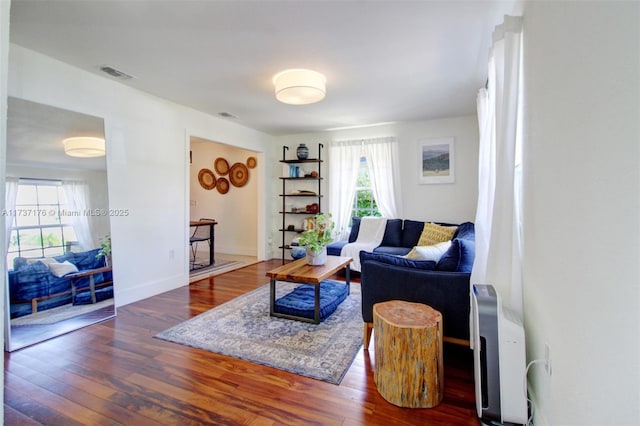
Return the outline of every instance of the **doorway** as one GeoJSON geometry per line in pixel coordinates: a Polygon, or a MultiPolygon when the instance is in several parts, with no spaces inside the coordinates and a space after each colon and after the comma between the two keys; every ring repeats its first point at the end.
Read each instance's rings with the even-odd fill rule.
{"type": "MultiPolygon", "coordinates": [[[[209,219],[215,221],[212,241],[202,240],[189,244],[190,281],[236,269],[258,261],[258,241],[257,234],[259,193],[258,172],[262,166],[257,160],[258,154],[253,151],[193,136],[190,139],[190,179],[189,219],[193,224],[209,219]],[[213,257],[213,264],[208,264],[213,257]]],[[[190,226],[189,235],[191,238],[197,230],[197,226],[190,226]]]]}

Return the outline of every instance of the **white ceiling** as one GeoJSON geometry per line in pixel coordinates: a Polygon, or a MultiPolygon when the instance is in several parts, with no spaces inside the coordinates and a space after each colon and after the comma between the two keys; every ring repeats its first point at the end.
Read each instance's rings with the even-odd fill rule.
{"type": "Polygon", "coordinates": [[[105,157],[87,158],[69,157],[64,152],[63,140],[70,137],[82,136],[99,137],[104,138],[104,122],[102,118],[79,113],[20,99],[9,97],[7,113],[7,149],[6,153],[8,165],[67,169],[78,170],[107,170],[105,157]]]}
{"type": "Polygon", "coordinates": [[[109,65],[135,77],[122,83],[213,115],[223,112],[234,114],[236,122],[274,135],[291,134],[381,123],[424,120],[475,113],[475,95],[486,79],[486,62],[493,28],[502,21],[502,15],[514,13],[515,1],[148,1],[44,1],[12,0],[10,41],[86,70],[104,75],[98,67],[109,65]],[[275,99],[271,77],[285,68],[311,68],[327,76],[327,97],[319,103],[305,106],[284,105],[275,99]]]}

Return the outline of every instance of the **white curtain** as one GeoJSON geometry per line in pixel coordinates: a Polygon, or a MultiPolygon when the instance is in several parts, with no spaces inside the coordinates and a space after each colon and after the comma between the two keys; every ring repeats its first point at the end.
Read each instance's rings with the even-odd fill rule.
{"type": "Polygon", "coordinates": [[[97,247],[99,245],[93,236],[92,224],[87,213],[89,206],[89,189],[86,183],[79,181],[64,181],[62,185],[67,201],[69,210],[78,213],[71,216],[71,222],[75,232],[81,250],[86,251],[97,247]]]}
{"type": "Polygon", "coordinates": [[[398,170],[398,152],[397,141],[391,137],[368,140],[364,142],[363,148],[365,157],[366,157],[373,194],[379,210],[383,217],[390,218],[402,217],[398,206],[401,206],[398,170]]]}
{"type": "MultiPolygon", "coordinates": [[[[5,208],[7,212],[15,211],[16,207],[16,200],[19,181],[19,178],[10,177],[6,177],[5,190],[5,208]]],[[[14,215],[9,215],[9,214],[5,216],[5,231],[6,240],[5,242],[7,250],[10,244],[11,232],[11,228],[13,227],[14,215]]]]}
{"type": "Polygon", "coordinates": [[[520,225],[520,179],[516,179],[516,167],[520,157],[516,152],[520,147],[521,128],[520,117],[522,89],[521,72],[522,17],[505,16],[504,23],[495,29],[488,67],[488,87],[479,91],[477,99],[480,138],[479,149],[479,189],[477,210],[475,222],[476,230],[476,255],[471,278],[471,284],[492,284],[501,296],[503,304],[522,316],[522,273],[520,225]]]}
{"type": "Polygon", "coordinates": [[[349,234],[348,226],[351,218],[352,205],[356,187],[360,161],[362,141],[339,141],[330,143],[329,150],[329,210],[331,213],[334,221],[337,234],[335,239],[340,240],[347,239],[349,234]]]}
{"type": "Polygon", "coordinates": [[[399,217],[400,193],[398,171],[398,151],[396,139],[392,137],[379,138],[339,141],[332,142],[329,148],[330,180],[329,188],[330,198],[330,210],[334,219],[339,239],[347,239],[349,232],[348,226],[350,221],[360,165],[360,157],[365,155],[374,198],[382,215],[387,218],[399,217]]]}

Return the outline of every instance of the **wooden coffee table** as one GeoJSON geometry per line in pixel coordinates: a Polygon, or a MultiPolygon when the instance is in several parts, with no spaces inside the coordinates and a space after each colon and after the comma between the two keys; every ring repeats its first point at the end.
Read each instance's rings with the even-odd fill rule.
{"type": "Polygon", "coordinates": [[[305,257],[286,264],[267,272],[266,275],[271,278],[270,283],[270,316],[292,319],[318,324],[320,323],[320,283],[344,268],[346,269],[346,284],[348,289],[350,284],[350,268],[349,264],[354,260],[350,257],[332,256],[329,255],[325,264],[317,266],[307,265],[305,257]],[[314,285],[315,289],[315,293],[314,300],[315,304],[314,313],[314,318],[304,317],[281,313],[275,311],[276,296],[276,281],[282,281],[314,285]]]}

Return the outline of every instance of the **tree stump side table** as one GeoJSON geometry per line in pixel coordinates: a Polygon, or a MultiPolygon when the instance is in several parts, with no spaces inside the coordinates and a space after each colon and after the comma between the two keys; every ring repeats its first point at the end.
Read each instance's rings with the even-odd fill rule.
{"type": "Polygon", "coordinates": [[[419,408],[432,408],[441,402],[443,395],[442,318],[440,312],[423,304],[395,300],[375,304],[373,308],[373,316],[375,335],[375,356],[374,379],[379,393],[389,402],[400,407],[419,408]]]}

